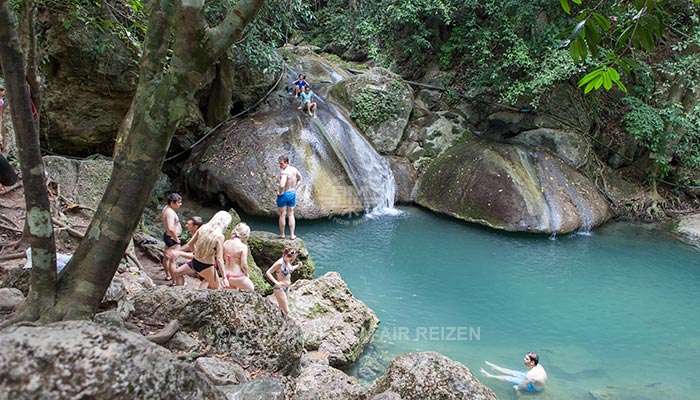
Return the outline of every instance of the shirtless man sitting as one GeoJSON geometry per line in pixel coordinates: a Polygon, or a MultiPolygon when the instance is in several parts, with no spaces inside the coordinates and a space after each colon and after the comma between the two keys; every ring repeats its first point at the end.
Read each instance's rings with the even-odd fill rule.
{"type": "Polygon", "coordinates": [[[487,361],[485,363],[493,369],[506,375],[493,375],[481,368],[479,371],[487,377],[508,382],[514,384],[513,388],[515,391],[536,392],[542,391],[547,380],[547,375],[545,370],[539,363],[539,356],[534,352],[528,352],[524,358],[524,364],[530,369],[527,373],[508,369],[500,367],[487,361]]]}
{"type": "Polygon", "coordinates": [[[254,290],[254,285],[249,276],[248,263],[248,247],[246,243],[250,233],[250,227],[245,223],[241,222],[234,228],[231,239],[224,242],[225,279],[229,281],[229,289],[254,290]]]}
{"type": "MultiPolygon", "coordinates": [[[[196,273],[189,262],[174,268],[172,275],[174,285],[180,286],[185,285],[184,276],[189,274],[196,275],[196,273]]],[[[181,257],[191,260],[193,258],[193,254],[189,244],[186,243],[175,250],[167,250],[165,255],[171,257],[176,260],[181,257]]],[[[190,217],[185,224],[185,228],[190,234],[190,238],[194,236],[194,235],[203,224],[202,218],[198,216],[190,217]]]]}

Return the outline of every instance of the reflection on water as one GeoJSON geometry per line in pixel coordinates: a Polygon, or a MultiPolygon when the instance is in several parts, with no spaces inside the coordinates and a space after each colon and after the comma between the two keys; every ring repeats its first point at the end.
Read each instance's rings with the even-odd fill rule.
{"type": "MultiPolygon", "coordinates": [[[[699,249],[683,244],[652,225],[611,224],[586,235],[567,235],[551,240],[546,236],[512,234],[487,229],[435,215],[416,208],[405,208],[400,216],[360,217],[340,224],[331,219],[297,221],[297,231],[310,250],[317,267],[317,277],[328,271],[339,271],[354,295],[375,311],[381,322],[373,343],[350,373],[367,380],[375,378],[393,357],[404,352],[437,351],[470,367],[477,377],[494,390],[501,399],[513,398],[509,384],[484,378],[478,372],[486,360],[508,368],[523,369],[522,358],[527,351],[537,351],[549,375],[548,398],[571,399],[611,398],[630,399],[695,399],[700,380],[697,372],[700,356],[700,297],[696,296],[700,286],[699,249]]],[[[276,231],[276,219],[246,218],[254,230],[276,231]]]]}

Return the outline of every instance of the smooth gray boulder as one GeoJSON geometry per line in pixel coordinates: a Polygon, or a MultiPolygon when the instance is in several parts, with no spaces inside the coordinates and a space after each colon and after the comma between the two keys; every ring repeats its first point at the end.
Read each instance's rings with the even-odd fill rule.
{"type": "Polygon", "coordinates": [[[282,317],[280,311],[258,293],[233,290],[203,290],[184,287],[173,287],[159,286],[152,290],[138,294],[133,300],[134,309],[132,316],[149,323],[164,324],[177,319],[181,326],[180,331],[185,333],[196,332],[200,341],[214,353],[229,356],[245,365],[249,364],[266,371],[292,374],[297,371],[302,352],[301,333],[299,326],[291,319],[282,317]]]}
{"type": "MultiPolygon", "coordinates": [[[[228,123],[217,129],[205,145],[195,149],[183,170],[188,186],[202,197],[217,200],[222,194],[246,213],[256,215],[277,216],[276,198],[280,173],[278,157],[284,155],[288,157],[291,165],[297,168],[303,176],[303,181],[297,192],[297,202],[295,213],[298,219],[326,217],[330,215],[362,211],[364,208],[340,160],[319,130],[319,122],[311,122],[308,117],[297,112],[291,103],[291,109],[277,110],[255,114],[236,123],[228,123]]],[[[318,118],[326,118],[325,114],[318,118]]]]}
{"type": "Polygon", "coordinates": [[[603,223],[611,217],[609,203],[599,192],[593,182],[557,156],[544,150],[529,148],[477,139],[454,146],[442,156],[434,161],[421,177],[416,202],[429,209],[461,219],[508,231],[518,231],[542,233],[567,233],[581,228],[590,229],[603,223]]]}
{"type": "MultiPolygon", "coordinates": [[[[314,280],[301,280],[296,282],[291,286],[288,296],[289,301],[290,317],[298,323],[301,328],[305,347],[309,350],[319,350],[329,355],[329,362],[331,366],[340,368],[349,366],[356,361],[364,348],[371,340],[377,328],[379,321],[373,311],[359,300],[355,299],[345,283],[337,272],[330,272],[314,280]]],[[[269,298],[274,300],[274,295],[269,298]]]]}
{"type": "Polygon", "coordinates": [[[115,399],[144,399],[167,398],[190,399],[224,399],[223,394],[204,376],[191,365],[179,360],[169,351],[148,341],[139,334],[86,321],[67,321],[39,327],[15,326],[0,331],[0,385],[2,398],[35,399],[81,399],[92,398],[115,399]]]}
{"type": "MultiPolygon", "coordinates": [[[[471,372],[469,368],[436,352],[423,352],[421,353],[409,353],[398,356],[390,364],[385,374],[376,380],[369,389],[369,396],[375,396],[385,392],[392,392],[399,395],[402,400],[450,400],[454,399],[487,400],[495,400],[496,396],[494,392],[479,381],[471,372]]],[[[393,394],[388,398],[394,398],[393,394]]]]}

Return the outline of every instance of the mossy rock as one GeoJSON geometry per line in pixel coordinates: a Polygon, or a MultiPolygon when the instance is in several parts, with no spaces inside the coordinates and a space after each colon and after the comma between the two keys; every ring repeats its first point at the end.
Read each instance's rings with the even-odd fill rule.
{"type": "Polygon", "coordinates": [[[280,238],[274,233],[262,231],[252,231],[248,242],[250,253],[255,260],[265,271],[276,261],[282,256],[284,248],[289,247],[296,249],[298,254],[297,260],[303,262],[303,267],[297,270],[292,273],[292,282],[302,279],[313,279],[315,271],[315,265],[303,241],[298,238],[294,241],[280,238]]]}

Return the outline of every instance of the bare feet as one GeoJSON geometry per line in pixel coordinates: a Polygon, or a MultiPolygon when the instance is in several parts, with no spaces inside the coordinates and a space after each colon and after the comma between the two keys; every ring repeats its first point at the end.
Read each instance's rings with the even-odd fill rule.
{"type": "Polygon", "coordinates": [[[480,372],[487,377],[492,377],[492,375],[486,371],[482,368],[481,367],[480,372]]]}
{"type": "Polygon", "coordinates": [[[297,238],[297,236],[290,236],[290,240],[296,240],[297,238]]]}
{"type": "Polygon", "coordinates": [[[297,107],[298,110],[301,110],[302,108],[302,106],[297,107]]]}

